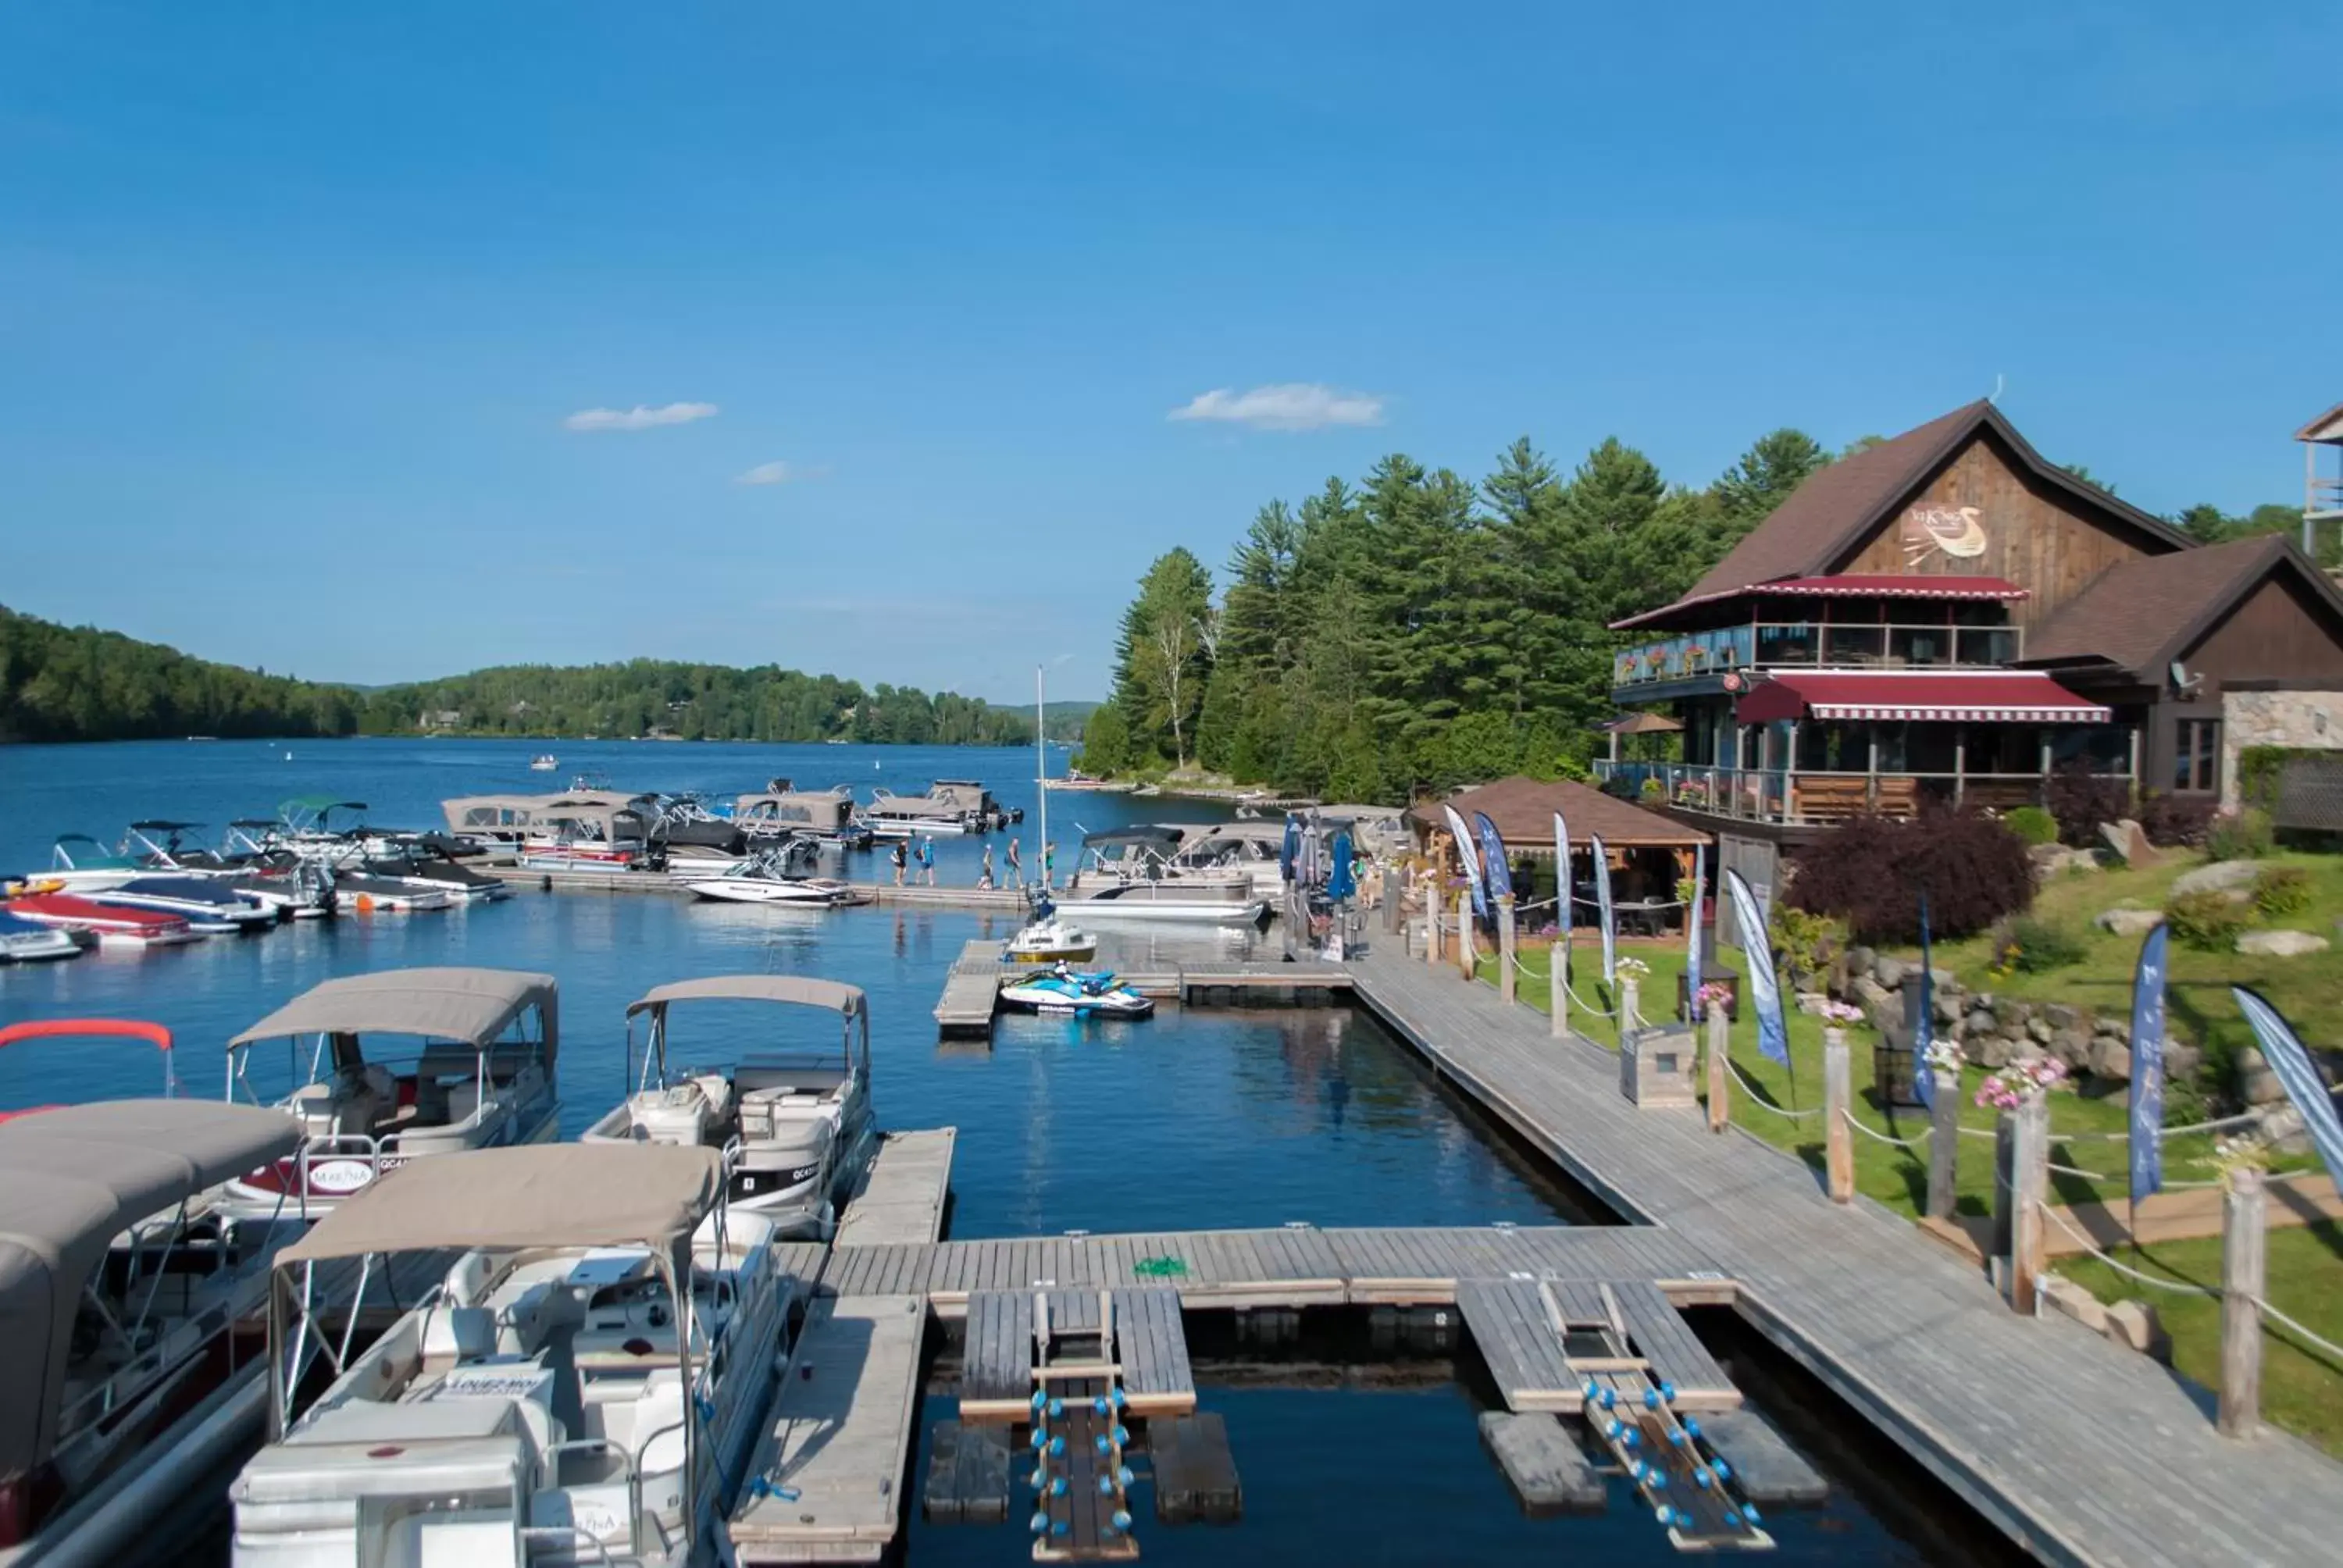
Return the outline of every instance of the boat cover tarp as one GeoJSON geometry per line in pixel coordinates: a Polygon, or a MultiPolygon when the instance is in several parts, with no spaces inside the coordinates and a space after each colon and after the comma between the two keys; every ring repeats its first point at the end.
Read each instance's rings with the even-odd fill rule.
{"type": "Polygon", "coordinates": [[[485,1045],[496,1040],[532,1006],[539,1010],[548,1064],[556,1059],[558,1044],[558,985],[552,975],[522,971],[449,967],[396,970],[326,980],[231,1039],[230,1047],[296,1035],[389,1033],[485,1045]]]}
{"type": "Polygon", "coordinates": [[[1157,825],[1139,825],[1099,831],[1086,835],[1082,841],[1085,849],[1121,846],[1132,846],[1168,849],[1178,845],[1183,837],[1180,829],[1157,825]]]}
{"type": "Polygon", "coordinates": [[[686,1270],[692,1231],[715,1204],[723,1186],[723,1155],[714,1148],[652,1143],[568,1143],[498,1148],[409,1161],[338,1205],[277,1256],[276,1267],[375,1253],[454,1250],[643,1245],[666,1252],[686,1270]]]}
{"type": "Polygon", "coordinates": [[[298,1121],[281,1111],[206,1101],[131,1100],[65,1107],[12,1118],[0,1125],[0,1475],[18,1474],[46,1460],[55,1442],[73,1332],[83,1289],[104,1260],[115,1237],[142,1221],[174,1211],[185,1199],[295,1151],[302,1133],[298,1121]]]}
{"type": "Polygon", "coordinates": [[[628,1018],[653,1008],[662,1008],[677,1000],[761,1000],[823,1008],[850,1018],[866,1010],[865,992],[852,985],[813,978],[779,975],[738,975],[709,977],[670,983],[654,989],[628,1007],[628,1018]]]}

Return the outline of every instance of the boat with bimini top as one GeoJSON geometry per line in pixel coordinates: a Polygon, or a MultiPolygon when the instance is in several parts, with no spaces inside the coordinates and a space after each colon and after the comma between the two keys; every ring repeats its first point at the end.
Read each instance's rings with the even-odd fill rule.
{"type": "Polygon", "coordinates": [[[868,1000],[860,988],[816,978],[759,975],[711,977],[658,987],[628,1007],[629,1078],[638,1085],[629,1098],[582,1133],[587,1142],[669,1142],[727,1149],[729,1195],[739,1208],[769,1217],[784,1235],[827,1237],[878,1145],[870,1091],[868,1000]],[[761,1005],[760,1023],[786,1017],[780,1009],[806,1009],[835,1015],[840,1030],[836,1045],[774,1049],[762,1042],[788,1038],[779,1027],[754,1030],[755,1044],[743,1048],[738,1028],[713,1036],[684,1034],[685,1055],[674,1049],[673,1010],[685,1002],[696,1023],[714,1018],[719,1001],[761,1005]],[[635,1057],[635,1020],[648,1016],[640,1060],[635,1057]]]}
{"type": "Polygon", "coordinates": [[[224,1193],[223,1205],[236,1213],[271,1209],[285,1196],[311,1218],[402,1165],[479,1149],[551,1141],[558,1135],[558,986],[549,975],[483,969],[418,968],[347,976],[322,982],[231,1039],[228,1044],[227,1098],[263,1103],[253,1078],[253,1048],[268,1041],[286,1045],[287,1077],[298,1087],[274,1101],[300,1119],[306,1136],[297,1154],[242,1174],[224,1193]]]}
{"type": "Polygon", "coordinates": [[[392,1564],[696,1564],[715,1563],[721,1523],[741,1487],[778,1382],[791,1282],[779,1273],[770,1221],[725,1202],[724,1154],[716,1148],[593,1144],[496,1150],[425,1164],[351,1201],[277,1255],[268,1320],[269,1441],[232,1483],[233,1562],[241,1568],[386,1568],[392,1564]],[[342,1370],[306,1409],[287,1367],[327,1337],[311,1289],[322,1265],[387,1257],[459,1251],[441,1282],[342,1370]]]}

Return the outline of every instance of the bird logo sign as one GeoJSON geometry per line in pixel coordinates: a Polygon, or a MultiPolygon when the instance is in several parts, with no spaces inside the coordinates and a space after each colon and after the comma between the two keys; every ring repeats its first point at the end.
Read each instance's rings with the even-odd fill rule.
{"type": "Polygon", "coordinates": [[[1916,505],[1907,509],[1902,520],[1901,536],[1907,566],[1916,566],[1940,550],[1947,558],[1970,559],[1983,555],[1988,544],[1979,508],[1916,505]]]}

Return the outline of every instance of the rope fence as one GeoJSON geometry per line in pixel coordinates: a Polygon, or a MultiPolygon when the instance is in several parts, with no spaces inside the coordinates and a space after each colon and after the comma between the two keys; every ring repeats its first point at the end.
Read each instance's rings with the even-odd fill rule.
{"type": "Polygon", "coordinates": [[[2129,1266],[2100,1251],[2090,1237],[2068,1221],[2057,1209],[2048,1204],[2037,1203],[2036,1207],[2070,1236],[2083,1251],[2124,1276],[2147,1285],[2174,1294],[2217,1298],[2220,1293],[2217,1290],[2170,1281],[2148,1274],[2129,1266]]]}
{"type": "Polygon", "coordinates": [[[2259,1297],[2248,1298],[2264,1316],[2275,1322],[2334,1360],[2338,1368],[2343,1368],[2343,1347],[2309,1330],[2298,1322],[2259,1297]]]}
{"type": "Polygon", "coordinates": [[[1771,1103],[1762,1097],[1762,1092],[1745,1078],[1728,1056],[1725,1063],[1729,1073],[1741,1087],[1752,1103],[1786,1120],[1801,1121],[1823,1114],[1823,1109],[1819,1107],[1800,1111],[1787,1110],[1771,1103]]]}
{"type": "Polygon", "coordinates": [[[1881,1143],[1916,1151],[1934,1131],[1933,1125],[1924,1128],[1916,1139],[1901,1139],[1874,1129],[1858,1120],[1851,1111],[1842,1111],[1842,1118],[1855,1130],[1881,1143]]]}

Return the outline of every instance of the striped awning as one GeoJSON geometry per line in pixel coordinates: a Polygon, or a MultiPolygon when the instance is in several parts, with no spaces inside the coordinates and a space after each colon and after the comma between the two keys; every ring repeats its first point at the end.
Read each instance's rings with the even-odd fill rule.
{"type": "Polygon", "coordinates": [[[1889,720],[2102,724],[2112,720],[2111,709],[2072,694],[2047,675],[2028,671],[1977,671],[1939,674],[1844,672],[1782,676],[1762,684],[1740,699],[1736,711],[1739,723],[1761,723],[1805,717],[1826,720],[1889,720]]]}

